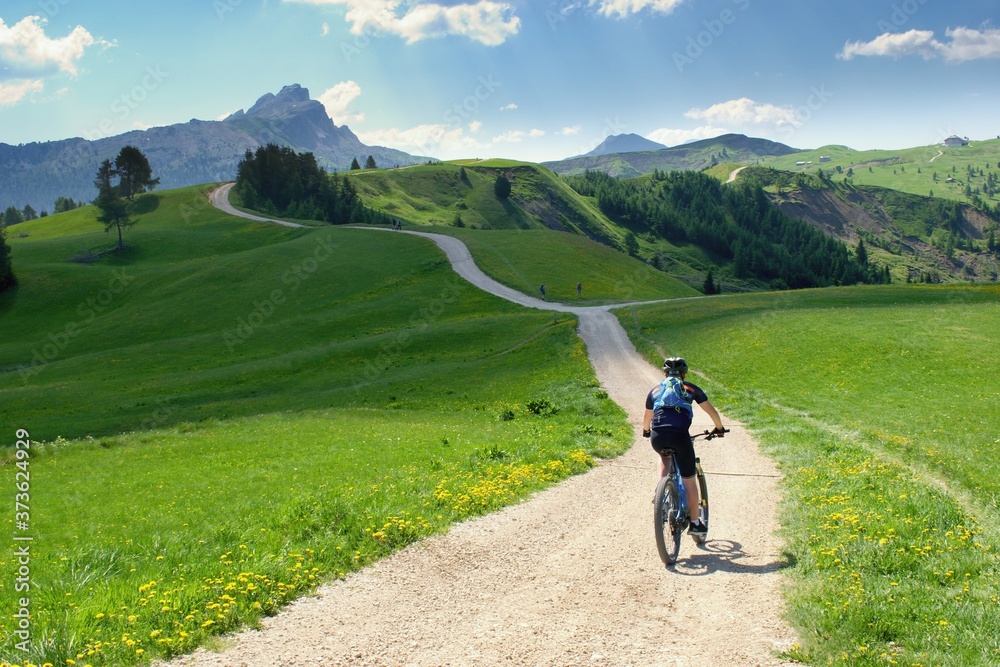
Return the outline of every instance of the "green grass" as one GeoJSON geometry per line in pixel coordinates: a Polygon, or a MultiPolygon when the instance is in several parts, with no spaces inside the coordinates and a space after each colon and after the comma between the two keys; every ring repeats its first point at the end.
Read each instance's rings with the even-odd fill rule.
{"type": "MultiPolygon", "coordinates": [[[[857,185],[873,185],[927,197],[932,190],[935,197],[951,199],[968,203],[969,199],[965,194],[966,186],[982,188],[989,173],[1000,173],[1000,138],[982,141],[972,141],[969,146],[961,147],[927,146],[896,150],[880,150],[858,151],[842,146],[826,146],[818,149],[762,160],[763,165],[794,172],[803,171],[814,173],[821,169],[835,180],[846,178],[848,169],[853,168],[853,182],[857,185]],[[970,179],[967,172],[969,164],[975,168],[977,175],[970,179]],[[822,163],[818,160],[821,155],[830,157],[831,161],[822,163]],[[800,161],[813,163],[803,166],[795,166],[800,161]],[[956,179],[952,184],[945,181],[950,177],[956,179]],[[978,176],[978,169],[983,169],[984,176],[978,176]],[[838,165],[843,173],[835,172],[838,165]]],[[[1000,201],[996,194],[991,198],[979,195],[993,207],[1000,201]]]]}
{"type": "MultiPolygon", "coordinates": [[[[30,461],[32,651],[13,652],[13,616],[0,620],[0,661],[64,664],[125,665],[188,651],[217,634],[252,624],[300,594],[464,518],[490,511],[625,449],[632,436],[621,410],[599,392],[572,317],[529,311],[481,292],[457,278],[430,240],[342,228],[292,229],[231,218],[203,205],[203,187],[161,193],[126,236],[129,250],[88,265],[66,261],[82,249],[109,243],[89,207],[23,225],[28,237],[11,239],[20,285],[0,297],[6,335],[0,343],[0,400],[12,429],[26,429],[35,443],[30,461]]],[[[16,611],[15,557],[0,558],[0,606],[16,611]]],[[[8,448],[3,458],[3,477],[14,485],[16,454],[8,448]]]]}
{"type": "Polygon", "coordinates": [[[967,665],[1000,663],[1000,618],[996,613],[1000,584],[1000,439],[998,360],[1000,292],[997,288],[835,288],[784,294],[742,295],[643,308],[622,314],[622,320],[651,359],[660,352],[685,355],[724,411],[746,423],[777,460],[784,474],[781,520],[791,574],[788,613],[802,640],[789,656],[810,664],[848,664],[967,665]]]}
{"type": "Polygon", "coordinates": [[[546,284],[547,300],[586,305],[613,302],[653,300],[700,295],[697,291],[673,277],[623,253],[579,236],[545,231],[527,231],[485,232],[451,229],[448,233],[461,239],[469,248],[478,266],[497,281],[533,296],[538,296],[540,284],[546,284]],[[576,283],[582,283],[582,294],[577,296],[576,283]]]}

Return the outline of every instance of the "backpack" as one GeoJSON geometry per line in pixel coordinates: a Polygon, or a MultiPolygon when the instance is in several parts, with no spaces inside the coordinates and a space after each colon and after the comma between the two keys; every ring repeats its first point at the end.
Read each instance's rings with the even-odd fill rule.
{"type": "Polygon", "coordinates": [[[660,392],[654,399],[654,411],[669,410],[684,413],[689,420],[693,418],[693,410],[691,403],[694,397],[693,393],[685,387],[681,379],[674,376],[667,376],[660,384],[660,392]]]}

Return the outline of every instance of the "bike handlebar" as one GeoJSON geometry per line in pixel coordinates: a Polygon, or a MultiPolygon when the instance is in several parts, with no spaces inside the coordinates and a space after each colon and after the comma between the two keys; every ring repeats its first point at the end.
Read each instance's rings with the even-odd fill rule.
{"type": "Polygon", "coordinates": [[[724,437],[724,434],[730,432],[730,429],[723,428],[721,433],[714,431],[705,430],[704,432],[692,435],[691,437],[692,441],[700,437],[704,437],[707,440],[711,440],[718,437],[724,437]]]}

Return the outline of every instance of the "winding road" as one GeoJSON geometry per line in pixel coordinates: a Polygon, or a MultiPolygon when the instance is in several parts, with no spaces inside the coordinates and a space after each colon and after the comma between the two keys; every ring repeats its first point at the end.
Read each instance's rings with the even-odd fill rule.
{"type": "MultiPolygon", "coordinates": [[[[657,476],[656,457],[639,431],[645,394],[663,375],[639,356],[611,310],[622,306],[574,307],[534,299],[494,281],[480,271],[462,242],[446,235],[404,232],[430,238],[444,251],[457,273],[476,286],[526,307],[576,314],[596,375],[611,398],[625,409],[637,435],[629,452],[504,510],[454,526],[449,533],[424,540],[364,570],[327,585],[262,623],[262,627],[224,639],[218,651],[202,649],[169,664],[230,667],[381,666],[605,665],[609,666],[784,665],[778,654],[797,639],[782,617],[781,542],[776,538],[777,472],[742,426],[726,419],[734,431],[724,440],[703,444],[698,451],[709,477],[713,519],[708,540],[701,548],[685,538],[677,567],[668,570],[660,563],[653,540],[651,499],[657,476]]],[[[214,204],[234,215],[264,220],[226,207],[228,190],[226,185],[211,194],[214,204]]],[[[695,411],[697,429],[712,424],[701,411],[695,411]]]]}

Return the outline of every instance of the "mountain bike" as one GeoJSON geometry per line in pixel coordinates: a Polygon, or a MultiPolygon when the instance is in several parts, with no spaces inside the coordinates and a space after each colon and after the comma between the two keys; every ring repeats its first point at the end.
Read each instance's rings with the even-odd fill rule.
{"type": "MultiPolygon", "coordinates": [[[[660,478],[654,496],[654,530],[657,548],[660,558],[668,567],[676,563],[683,533],[690,525],[690,515],[680,471],[675,464],[674,456],[667,456],[667,474],[660,478]]],[[[695,457],[696,474],[700,490],[701,501],[698,509],[699,519],[707,528],[709,524],[709,505],[706,479],[699,457],[695,457]]],[[[707,431],[691,436],[692,443],[701,436],[708,441],[720,435],[707,431]]],[[[691,535],[695,542],[701,545],[707,539],[707,535],[691,535]]]]}

